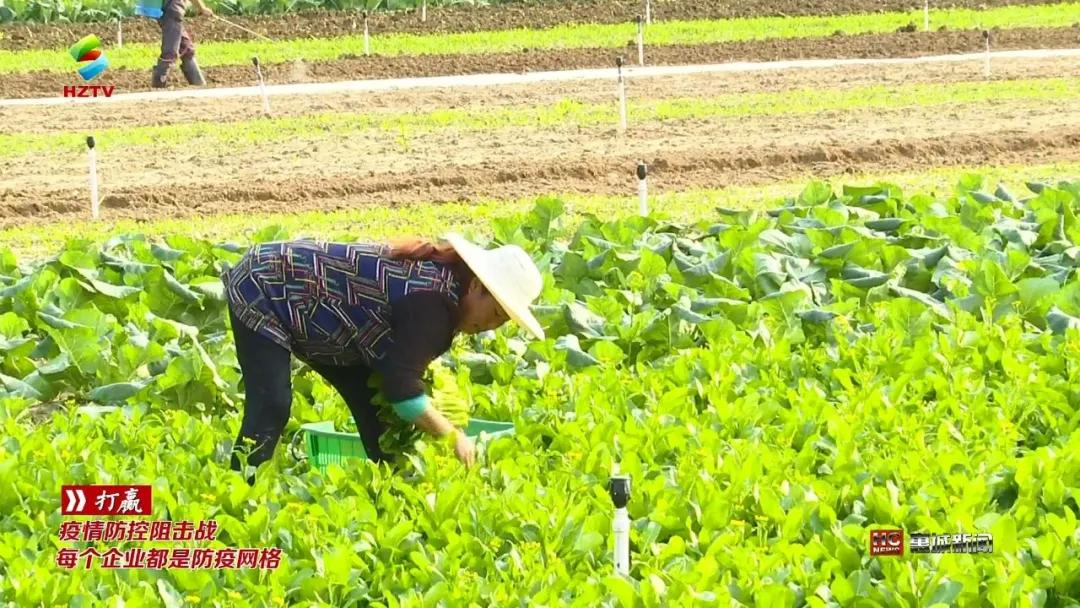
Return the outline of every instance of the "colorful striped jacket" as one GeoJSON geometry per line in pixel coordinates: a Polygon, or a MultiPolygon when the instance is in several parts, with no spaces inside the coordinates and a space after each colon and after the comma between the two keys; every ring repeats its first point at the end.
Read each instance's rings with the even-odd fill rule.
{"type": "Polygon", "coordinates": [[[361,364],[378,369],[394,340],[393,311],[408,304],[410,318],[425,331],[404,331],[414,340],[426,340],[427,344],[412,345],[412,351],[429,358],[446,351],[455,332],[454,321],[461,287],[449,266],[429,261],[396,260],[389,257],[386,245],[366,243],[330,243],[304,240],[259,244],[248,251],[238,264],[222,273],[228,304],[240,323],[307,361],[342,366],[361,364]]]}

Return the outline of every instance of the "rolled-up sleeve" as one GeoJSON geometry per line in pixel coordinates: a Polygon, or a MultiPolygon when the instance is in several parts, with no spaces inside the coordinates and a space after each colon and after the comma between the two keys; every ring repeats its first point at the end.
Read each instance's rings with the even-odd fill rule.
{"type": "Polygon", "coordinates": [[[404,296],[393,304],[391,315],[391,342],[384,355],[374,366],[383,376],[382,393],[389,403],[399,403],[413,401],[425,395],[426,386],[422,378],[430,363],[449,349],[454,335],[456,314],[455,305],[443,294],[436,292],[420,292],[404,296]]]}

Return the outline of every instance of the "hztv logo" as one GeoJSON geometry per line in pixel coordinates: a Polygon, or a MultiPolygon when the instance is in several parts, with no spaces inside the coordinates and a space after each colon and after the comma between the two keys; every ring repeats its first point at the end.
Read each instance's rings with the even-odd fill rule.
{"type": "MultiPolygon", "coordinates": [[[[108,58],[102,53],[100,39],[95,35],[91,34],[84,37],[70,47],[69,52],[74,59],[81,64],[77,71],[84,81],[90,81],[100,76],[108,66],[108,58]]],[[[96,97],[100,94],[105,97],[110,97],[114,91],[115,85],[75,85],[64,87],[64,97],[96,97]]]]}

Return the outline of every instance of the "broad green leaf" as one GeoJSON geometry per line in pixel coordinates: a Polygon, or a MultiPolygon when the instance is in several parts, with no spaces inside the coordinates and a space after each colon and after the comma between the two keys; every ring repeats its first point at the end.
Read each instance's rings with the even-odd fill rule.
{"type": "Polygon", "coordinates": [[[580,303],[575,302],[565,305],[566,321],[573,332],[587,338],[598,338],[605,336],[605,320],[600,316],[594,313],[580,303]]]}
{"type": "Polygon", "coordinates": [[[144,381],[116,383],[102,386],[93,389],[88,396],[91,400],[104,403],[111,403],[122,402],[137,394],[144,388],[150,384],[153,380],[142,380],[144,381]]]}
{"type": "Polygon", "coordinates": [[[946,580],[940,583],[926,601],[928,606],[932,606],[938,604],[944,604],[949,605],[958,597],[964,586],[960,582],[946,580]]]}
{"type": "Polygon", "coordinates": [[[42,399],[42,394],[28,383],[20,379],[2,374],[0,374],[0,383],[7,394],[30,399],[42,399]]]}
{"type": "Polygon", "coordinates": [[[1062,334],[1066,333],[1068,329],[1080,329],[1080,318],[1067,314],[1060,310],[1057,306],[1053,306],[1047,314],[1046,319],[1047,324],[1055,334],[1062,334]]]}
{"type": "Polygon", "coordinates": [[[800,194],[798,199],[801,204],[806,205],[818,205],[828,202],[833,196],[832,188],[827,183],[814,181],[808,184],[800,194]]]}
{"type": "Polygon", "coordinates": [[[567,363],[574,369],[580,369],[599,364],[597,359],[582,350],[576,335],[566,335],[557,339],[555,345],[556,349],[567,352],[567,363]]]}

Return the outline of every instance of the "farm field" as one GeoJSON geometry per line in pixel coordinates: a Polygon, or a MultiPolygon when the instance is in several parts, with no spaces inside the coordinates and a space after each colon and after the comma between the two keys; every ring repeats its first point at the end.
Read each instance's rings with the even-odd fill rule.
{"type": "MultiPolygon", "coordinates": [[[[539,26],[481,31],[376,34],[370,42],[371,56],[365,54],[363,36],[353,29],[335,34],[294,36],[277,41],[257,40],[243,31],[229,38],[199,42],[199,56],[210,86],[254,85],[251,56],[261,57],[267,83],[280,83],[411,76],[609,67],[620,53],[631,62],[636,55],[634,24],[567,23],[549,28],[539,26]]],[[[742,17],[727,21],[703,19],[654,22],[646,31],[647,60],[650,65],[668,65],[804,58],[887,57],[979,52],[985,48],[981,29],[992,29],[994,49],[1070,48],[1080,36],[1080,2],[1040,5],[1007,5],[979,10],[968,8],[943,8],[932,13],[933,29],[924,32],[914,24],[923,20],[920,12],[902,11],[846,15],[810,15],[791,17],[742,17]]],[[[62,88],[70,72],[69,58],[54,51],[57,38],[77,39],[68,26],[13,38],[21,26],[15,26],[11,40],[12,52],[0,58],[0,70],[8,97],[48,96],[62,88]]],[[[146,34],[147,42],[134,42],[129,31],[126,46],[110,50],[110,70],[98,81],[124,92],[149,90],[145,67],[154,63],[158,45],[146,34]]],[[[82,31],[92,31],[108,45],[116,30],[85,24],[82,31]]],[[[349,16],[340,17],[351,26],[356,22],[349,16]]],[[[194,30],[199,33],[204,23],[194,22],[194,30]]]]}
{"type": "Polygon", "coordinates": [[[656,1],[645,50],[646,66],[973,54],[968,60],[640,76],[627,68],[627,129],[621,133],[614,56],[635,64],[635,2],[598,0],[453,7],[371,14],[373,55],[365,57],[354,10],[234,15],[236,4],[212,4],[219,15],[275,39],[259,40],[219,21],[189,17],[209,89],[257,84],[249,58],[259,55],[267,85],[610,67],[602,79],[272,95],[268,115],[259,96],[187,97],[177,69],[169,89],[144,97],[160,39],[156,23],[126,18],[120,49],[114,23],[0,23],[0,515],[0,606],[445,606],[1080,607],[1080,55],[983,58],[985,28],[995,49],[1080,49],[1080,3],[996,0],[931,3],[932,28],[923,32],[923,7],[897,1],[816,0],[656,1]],[[534,341],[514,325],[457,340],[443,359],[477,418],[514,423],[513,435],[481,441],[478,465],[466,470],[442,442],[422,439],[391,465],[359,461],[319,468],[305,449],[302,424],[332,421],[338,430],[357,430],[343,399],[315,371],[294,361],[292,414],[276,453],[250,488],[227,462],[245,399],[219,273],[254,243],[305,237],[351,241],[461,231],[483,244],[519,244],[535,259],[545,281],[535,311],[548,336],[534,341]],[[151,484],[155,519],[218,522],[214,541],[148,543],[61,539],[63,484],[151,484]],[[278,548],[281,562],[274,568],[68,568],[58,563],[62,550],[157,548],[278,548]],[[100,35],[111,65],[97,84],[116,86],[113,98],[56,103],[64,87],[81,84],[66,47],[91,31],[100,35]],[[608,480],[615,466],[632,479],[629,574],[615,574],[608,480]],[[990,554],[912,553],[913,534],[993,534],[990,554]],[[903,556],[870,555],[871,531],[904,530],[903,556]],[[91,218],[86,137],[93,135],[101,217],[91,218]],[[648,210],[639,212],[637,164],[648,166],[648,210]]]}
{"type": "Polygon", "coordinates": [[[658,192],[766,183],[812,173],[824,177],[944,166],[1076,162],[1080,137],[1080,58],[997,61],[993,78],[984,80],[981,61],[921,66],[847,68],[764,74],[698,75],[632,80],[628,85],[630,129],[625,137],[617,136],[618,114],[612,82],[557,83],[507,87],[274,97],[272,117],[262,117],[258,98],[182,99],[170,102],[168,113],[147,112],[153,103],[0,108],[0,118],[11,133],[1,136],[0,154],[11,169],[0,192],[1,223],[11,224],[42,217],[86,216],[85,206],[71,204],[85,194],[84,136],[94,133],[101,152],[102,204],[110,217],[142,219],[193,214],[347,209],[366,202],[461,201],[473,198],[520,198],[554,191],[611,194],[634,191],[633,169],[639,159],[654,167],[652,185],[658,192]]]}

